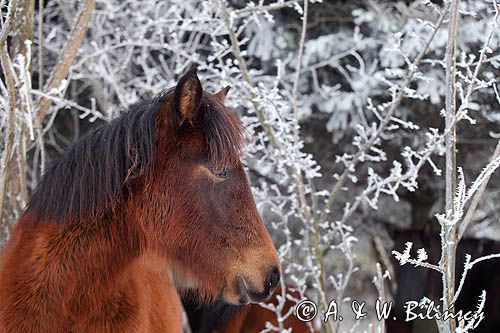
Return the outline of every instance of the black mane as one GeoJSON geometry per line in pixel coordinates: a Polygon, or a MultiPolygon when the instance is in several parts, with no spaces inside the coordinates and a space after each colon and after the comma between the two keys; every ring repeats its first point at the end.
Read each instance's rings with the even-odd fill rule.
{"type": "Polygon", "coordinates": [[[70,147],[68,151],[54,161],[43,176],[36,188],[26,209],[33,209],[40,218],[58,221],[87,216],[97,215],[123,201],[126,195],[128,186],[132,180],[145,174],[152,167],[155,157],[155,119],[160,107],[160,100],[156,98],[150,101],[142,101],[132,105],[119,117],[107,124],[99,126],[83,136],[70,147]]]}
{"type": "MultiPolygon", "coordinates": [[[[70,147],[68,151],[52,163],[37,186],[26,209],[33,210],[40,220],[64,221],[99,216],[111,210],[126,199],[133,180],[146,175],[151,170],[155,160],[157,115],[171,95],[174,89],[169,89],[149,101],[141,101],[132,105],[119,117],[107,124],[101,125],[83,136],[70,147]]],[[[218,165],[223,167],[238,160],[242,143],[242,126],[237,117],[219,104],[211,95],[207,93],[200,119],[206,140],[209,159],[218,165]]],[[[178,122],[177,115],[171,109],[166,116],[173,123],[178,122]]]]}

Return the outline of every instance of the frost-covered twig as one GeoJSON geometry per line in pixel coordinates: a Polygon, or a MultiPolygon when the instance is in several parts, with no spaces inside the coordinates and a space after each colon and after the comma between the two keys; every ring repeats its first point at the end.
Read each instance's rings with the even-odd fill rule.
{"type": "MultiPolygon", "coordinates": [[[[472,220],[475,211],[488,184],[489,180],[491,176],[491,172],[483,178],[476,192],[473,194],[471,203],[463,220],[459,225],[457,237],[459,241],[462,237],[468,226],[472,220]]],[[[500,155],[500,140],[499,140],[496,147],[490,163],[495,161],[495,159],[498,159],[500,155]]]]}
{"type": "Polygon", "coordinates": [[[454,304],[457,300],[460,295],[468,273],[473,267],[475,265],[479,263],[480,262],[496,258],[500,258],[500,254],[493,254],[484,256],[478,258],[471,262],[471,256],[466,254],[464,266],[464,270],[460,279],[460,281],[451,304],[454,304]]]}
{"type": "Polygon", "coordinates": [[[444,273],[442,268],[436,265],[426,262],[428,258],[426,251],[422,248],[417,251],[418,257],[415,259],[410,257],[410,252],[413,245],[410,241],[405,244],[405,249],[403,253],[393,250],[392,253],[398,261],[401,266],[409,263],[415,265],[415,268],[419,266],[434,270],[440,273],[444,273]]]}
{"type": "MultiPolygon", "coordinates": [[[[355,238],[346,234],[344,225],[338,222],[337,228],[340,235],[342,251],[347,261],[347,269],[345,274],[338,274],[337,279],[330,275],[330,281],[334,287],[337,293],[336,297],[339,301],[338,309],[339,313],[341,313],[344,301],[344,295],[352,275],[357,269],[354,262],[355,256],[354,252],[352,248],[352,242],[355,238]]],[[[336,321],[334,324],[334,332],[339,332],[340,328],[340,321],[336,321]]]]}
{"type": "Polygon", "coordinates": [[[5,22],[0,32],[0,45],[4,45],[4,44],[7,40],[7,38],[12,28],[12,24],[16,13],[18,0],[13,0],[9,2],[7,9],[7,17],[5,22]]]}
{"type": "MultiPolygon", "coordinates": [[[[298,108],[299,98],[299,88],[305,41],[307,31],[308,13],[309,0],[305,0],[304,2],[302,30],[299,44],[297,65],[296,74],[293,86],[292,95],[293,93],[293,117],[295,122],[293,131],[294,145],[297,155],[299,154],[300,137],[298,108]]],[[[297,169],[296,176],[298,185],[299,197],[304,215],[308,223],[312,223],[312,218],[310,208],[306,200],[303,176],[301,171],[297,169]]]]}
{"type": "Polygon", "coordinates": [[[44,11],[43,9],[44,5],[44,0],[39,0],[38,3],[38,87],[41,89],[43,86],[43,82],[44,76],[43,78],[44,73],[43,62],[43,33],[44,11]]]}
{"type": "MultiPolygon", "coordinates": [[[[105,116],[99,111],[94,109],[90,109],[72,101],[57,96],[53,94],[47,94],[40,91],[36,89],[32,89],[31,92],[33,95],[37,95],[55,102],[61,106],[70,107],[74,108],[82,113],[78,118],[83,119],[90,115],[92,116],[90,120],[92,122],[96,120],[96,119],[107,120],[105,116]]],[[[45,134],[49,130],[54,119],[48,122],[43,131],[45,134]]]]}
{"type": "Polygon", "coordinates": [[[247,6],[244,8],[237,10],[233,11],[236,15],[240,16],[243,14],[266,12],[293,6],[304,0],[293,0],[291,1],[278,1],[278,2],[266,5],[257,5],[259,6],[251,5],[247,6]]]}
{"type": "Polygon", "coordinates": [[[484,318],[482,314],[483,310],[484,312],[484,307],[486,303],[486,292],[484,289],[479,297],[479,301],[476,308],[476,311],[474,311],[474,314],[468,321],[464,318],[459,324],[461,325],[456,329],[455,333],[468,333],[470,330],[475,329],[484,318]]]}
{"type": "MultiPolygon", "coordinates": [[[[378,304],[383,304],[387,301],[387,297],[385,289],[385,279],[392,279],[388,271],[382,272],[382,268],[381,264],[377,262],[376,269],[377,275],[373,278],[373,282],[377,290],[378,294],[378,299],[380,303],[378,304]]],[[[386,326],[385,319],[382,315],[380,322],[376,325],[378,333],[386,333],[386,326]]]]}

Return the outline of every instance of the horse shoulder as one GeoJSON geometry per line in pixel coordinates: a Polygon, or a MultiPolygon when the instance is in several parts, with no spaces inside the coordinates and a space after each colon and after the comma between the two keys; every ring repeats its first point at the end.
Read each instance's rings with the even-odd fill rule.
{"type": "MultiPolygon", "coordinates": [[[[60,251],[66,251],[65,258],[76,258],[80,256],[72,254],[68,243],[60,244],[55,240],[72,238],[71,233],[62,237],[55,232],[50,224],[34,227],[28,222],[19,221],[0,257],[0,332],[79,332],[182,332],[181,304],[175,288],[168,275],[166,263],[151,257],[141,257],[131,262],[122,269],[115,267],[107,269],[115,272],[94,274],[98,280],[93,279],[88,274],[97,264],[97,258],[87,258],[75,267],[69,268],[67,260],[62,258],[60,251]]],[[[86,252],[81,246],[80,251],[86,252]]]]}
{"type": "Polygon", "coordinates": [[[72,331],[79,332],[162,332],[182,333],[182,313],[180,300],[176,290],[168,275],[165,263],[148,256],[142,256],[129,264],[114,283],[109,286],[110,290],[103,292],[102,303],[100,312],[86,311],[82,313],[83,317],[76,320],[76,326],[72,331]]]}
{"type": "Polygon", "coordinates": [[[50,278],[53,266],[50,257],[46,257],[43,252],[45,245],[46,238],[36,235],[26,228],[26,223],[19,222],[13,230],[9,241],[2,251],[0,259],[0,332],[37,332],[50,329],[54,332],[63,332],[63,323],[56,318],[61,314],[60,294],[54,288],[55,280],[50,278]]]}

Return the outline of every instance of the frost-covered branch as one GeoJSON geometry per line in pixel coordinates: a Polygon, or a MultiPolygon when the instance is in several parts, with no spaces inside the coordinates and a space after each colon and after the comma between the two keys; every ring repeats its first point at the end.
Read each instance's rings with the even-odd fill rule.
{"type": "MultiPolygon", "coordinates": [[[[456,126],[450,126],[456,116],[456,48],[459,18],[459,0],[451,0],[450,17],[448,27],[448,39],[446,51],[446,72],[445,119],[446,127],[450,130],[445,135],[446,158],[445,173],[446,186],[445,187],[445,209],[453,212],[455,208],[456,176],[456,126]]],[[[455,290],[455,267],[457,240],[457,230],[455,225],[441,224],[441,239],[442,249],[440,265],[444,272],[443,277],[443,308],[447,309],[451,305],[455,290]]],[[[455,332],[456,323],[454,319],[450,319],[447,323],[445,332],[455,332]]]]}
{"type": "MultiPolygon", "coordinates": [[[[7,181],[8,172],[7,168],[10,160],[14,142],[14,135],[16,120],[16,104],[18,87],[15,85],[14,72],[7,45],[7,37],[11,30],[12,24],[17,8],[17,0],[13,0],[8,4],[7,19],[0,33],[0,59],[5,81],[5,87],[8,97],[7,112],[8,116],[7,125],[0,163],[0,222],[4,220],[2,220],[3,210],[3,204],[5,196],[5,189],[7,181]]],[[[4,227],[1,223],[0,227],[4,227]]]]}
{"type": "MultiPolygon", "coordinates": [[[[71,30],[68,40],[59,58],[56,66],[47,81],[45,90],[48,94],[52,90],[60,86],[62,80],[66,78],[69,72],[74,59],[87,31],[94,7],[95,3],[95,0],[83,0],[84,7],[79,12],[71,30]]],[[[42,122],[52,103],[51,99],[42,98],[39,103],[37,112],[36,121],[38,124],[42,122]]]]}

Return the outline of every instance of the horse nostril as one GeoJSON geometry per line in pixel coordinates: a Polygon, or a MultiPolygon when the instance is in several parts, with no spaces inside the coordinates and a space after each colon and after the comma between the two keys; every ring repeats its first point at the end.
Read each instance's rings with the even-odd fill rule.
{"type": "Polygon", "coordinates": [[[280,273],[279,269],[275,266],[273,266],[267,274],[266,279],[266,284],[269,286],[270,292],[274,291],[274,290],[279,282],[280,280],[280,273]]]}

